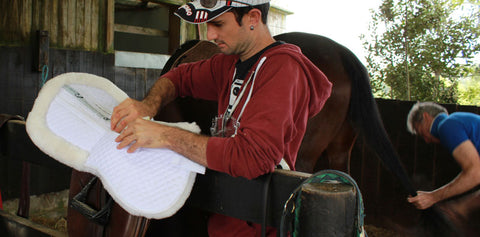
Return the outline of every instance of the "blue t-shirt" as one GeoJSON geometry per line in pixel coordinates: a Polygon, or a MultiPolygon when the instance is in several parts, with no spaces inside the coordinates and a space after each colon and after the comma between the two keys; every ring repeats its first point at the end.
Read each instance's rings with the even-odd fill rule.
{"type": "Polygon", "coordinates": [[[433,123],[430,131],[433,136],[437,137],[446,148],[452,153],[455,148],[460,144],[465,141],[469,139],[474,145],[479,152],[480,150],[480,115],[472,113],[464,112],[456,112],[449,115],[443,113],[438,115],[435,119],[433,123]]]}

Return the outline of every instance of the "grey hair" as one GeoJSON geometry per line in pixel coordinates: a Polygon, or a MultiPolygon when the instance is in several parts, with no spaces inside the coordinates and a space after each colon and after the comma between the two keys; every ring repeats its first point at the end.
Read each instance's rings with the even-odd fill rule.
{"type": "Polygon", "coordinates": [[[414,125],[419,123],[422,121],[424,112],[426,112],[431,116],[434,118],[440,113],[444,113],[448,114],[448,113],[447,109],[440,105],[432,102],[417,102],[411,109],[407,117],[407,128],[410,133],[415,134],[416,134],[416,132],[414,128],[414,125]]]}

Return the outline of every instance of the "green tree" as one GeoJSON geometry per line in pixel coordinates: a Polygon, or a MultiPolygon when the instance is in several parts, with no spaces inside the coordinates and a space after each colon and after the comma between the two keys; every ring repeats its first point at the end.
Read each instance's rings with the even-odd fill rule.
{"type": "Polygon", "coordinates": [[[479,21],[480,17],[478,0],[469,1],[457,0],[384,0],[380,8],[372,12],[372,19],[369,30],[369,37],[363,36],[364,45],[368,52],[367,61],[367,67],[371,75],[372,88],[376,96],[395,99],[408,100],[436,101],[446,103],[455,103],[457,99],[457,89],[458,79],[466,75],[463,68],[472,66],[472,59],[480,50],[480,26],[479,21]]]}
{"type": "Polygon", "coordinates": [[[465,69],[470,71],[469,74],[473,76],[461,79],[459,83],[458,90],[458,102],[459,104],[480,106],[480,65],[476,67],[467,68],[465,69]]]}

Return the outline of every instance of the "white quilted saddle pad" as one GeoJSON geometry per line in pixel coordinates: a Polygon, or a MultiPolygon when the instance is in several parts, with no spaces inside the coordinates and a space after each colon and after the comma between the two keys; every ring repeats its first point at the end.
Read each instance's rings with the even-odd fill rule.
{"type": "MultiPolygon", "coordinates": [[[[108,80],[104,78],[90,74],[82,73],[66,73],[51,79],[43,86],[26,121],[26,130],[33,142],[45,153],[62,163],[80,171],[89,172],[99,177],[105,188],[117,203],[132,215],[159,219],[171,216],[184,204],[190,193],[194,183],[196,174],[205,172],[205,167],[193,162],[177,153],[167,149],[157,149],[141,148],[133,153],[127,153],[125,149],[120,150],[116,149],[117,144],[114,140],[119,134],[110,130],[110,117],[114,107],[128,97],[125,93],[108,80]]],[[[199,134],[200,128],[194,123],[162,123],[167,125],[179,127],[199,134]]]]}

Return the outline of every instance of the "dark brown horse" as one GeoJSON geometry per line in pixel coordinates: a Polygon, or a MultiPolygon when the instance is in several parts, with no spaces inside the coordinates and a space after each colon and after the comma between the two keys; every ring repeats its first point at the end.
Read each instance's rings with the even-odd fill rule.
{"type": "MultiPolygon", "coordinates": [[[[299,151],[296,164],[296,170],[312,173],[322,168],[321,164],[323,160],[328,160],[328,168],[349,172],[350,162],[350,153],[356,139],[361,136],[376,153],[383,163],[399,180],[408,194],[415,195],[416,191],[412,185],[385,130],[372,94],[366,69],[358,59],[351,51],[339,44],[327,38],[321,36],[303,33],[287,33],[275,37],[276,39],[299,46],[303,52],[329,79],[333,84],[333,92],[321,112],[308,121],[306,133],[299,151]]],[[[156,119],[164,121],[195,121],[201,127],[204,132],[209,131],[211,120],[217,113],[216,103],[188,98],[179,98],[161,110],[156,119]]],[[[215,44],[205,41],[197,41],[186,42],[170,59],[161,74],[181,64],[209,58],[219,52],[215,44]]],[[[447,233],[450,227],[435,208],[426,218],[436,227],[432,236],[439,236],[438,233],[447,233]]],[[[143,224],[139,226],[149,225],[142,222],[134,222],[143,224]]],[[[145,231],[142,227],[137,229],[145,231]]]]}
{"type": "MultiPolygon", "coordinates": [[[[311,173],[326,168],[340,170],[346,172],[350,172],[350,156],[354,143],[358,137],[362,137],[366,143],[377,155],[382,162],[398,179],[408,195],[416,195],[416,190],[412,185],[384,128],[375,100],[371,91],[367,70],[355,55],[348,49],[332,40],[322,36],[296,32],[275,36],[275,39],[299,46],[304,54],[326,75],[333,85],[332,93],[321,112],[308,121],[306,132],[299,151],[296,163],[296,170],[311,173]],[[322,161],[328,161],[327,167],[322,166],[322,161]]],[[[217,114],[216,104],[212,102],[181,98],[175,101],[162,110],[157,119],[169,121],[196,121],[204,131],[209,131],[211,119],[217,114]]],[[[162,74],[182,63],[193,62],[210,57],[219,52],[215,44],[205,41],[190,41],[183,45],[170,59],[162,72],[162,74]]],[[[451,225],[441,210],[435,206],[422,213],[421,223],[421,229],[416,232],[418,236],[458,236],[458,230],[451,225]]]]}

